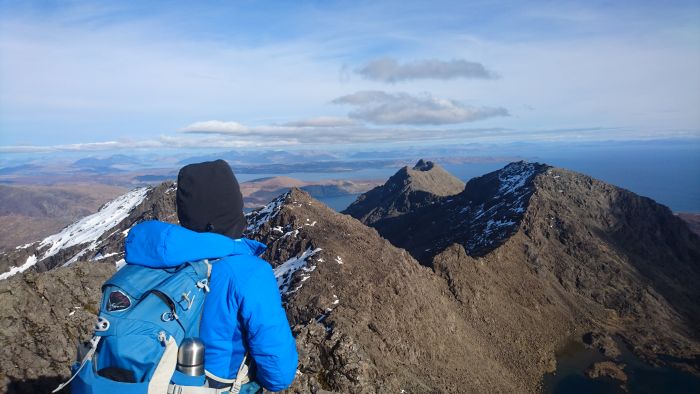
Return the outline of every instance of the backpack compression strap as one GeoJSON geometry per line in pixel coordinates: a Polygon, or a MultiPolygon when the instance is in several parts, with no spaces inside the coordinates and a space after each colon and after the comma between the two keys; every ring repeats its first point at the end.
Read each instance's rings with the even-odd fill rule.
{"type": "Polygon", "coordinates": [[[81,361],[80,366],[70,378],[69,380],[59,385],[56,389],[51,392],[53,393],[57,393],[69,384],[79,373],[85,365],[87,361],[91,359],[95,352],[99,342],[102,337],[100,336],[94,336],[90,341],[91,348],[86,354],[81,361]]]}

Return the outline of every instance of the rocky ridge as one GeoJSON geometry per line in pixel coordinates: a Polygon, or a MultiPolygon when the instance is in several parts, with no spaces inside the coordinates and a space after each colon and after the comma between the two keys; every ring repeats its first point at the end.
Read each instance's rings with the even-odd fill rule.
{"type": "MultiPolygon", "coordinates": [[[[700,290],[694,285],[700,278],[700,240],[687,225],[667,208],[649,199],[578,173],[534,163],[517,162],[495,172],[471,180],[459,195],[440,200],[397,217],[382,219],[374,224],[381,235],[406,250],[447,280],[456,299],[473,312],[498,322],[496,326],[519,324],[533,331],[546,330],[536,319],[541,319],[546,305],[555,307],[550,319],[558,320],[578,336],[587,330],[599,330],[610,335],[621,335],[636,353],[652,363],[658,363],[660,354],[673,354],[679,361],[678,366],[697,372],[699,366],[693,361],[700,353],[700,302],[700,290]]],[[[552,333],[552,338],[561,337],[562,331],[552,333]]]]}
{"type": "Polygon", "coordinates": [[[517,347],[510,351],[497,347],[488,334],[475,329],[472,322],[463,314],[458,301],[451,296],[447,283],[417,262],[405,251],[395,247],[355,219],[336,213],[297,189],[267,207],[251,226],[251,236],[269,245],[269,249],[263,257],[275,266],[289,319],[295,333],[300,353],[299,377],[290,391],[299,393],[332,391],[341,393],[393,391],[418,392],[462,392],[466,387],[475,392],[519,392],[535,390],[541,376],[553,362],[546,352],[528,355],[527,359],[520,358],[517,347]],[[509,370],[504,360],[515,357],[511,364],[531,365],[526,372],[509,370]],[[287,269],[291,265],[297,267],[293,273],[287,269]]]}
{"type": "Polygon", "coordinates": [[[547,170],[548,166],[535,163],[521,162],[510,163],[502,169],[470,180],[458,195],[437,197],[429,204],[411,207],[400,216],[391,215],[375,216],[370,220],[353,215],[368,225],[375,227],[381,235],[396,245],[409,251],[413,256],[426,265],[430,265],[435,256],[455,243],[462,245],[470,256],[482,256],[497,247],[515,232],[527,208],[530,197],[534,191],[533,180],[539,174],[547,170]]]}
{"type": "MultiPolygon", "coordinates": [[[[469,238],[452,238],[453,243],[417,260],[405,250],[388,242],[375,230],[350,217],[336,213],[296,188],[249,215],[247,235],[270,246],[263,257],[273,265],[300,354],[299,374],[290,392],[337,392],[360,393],[383,392],[538,392],[542,375],[555,369],[555,350],[565,342],[591,331],[602,334],[591,337],[591,343],[609,349],[602,338],[619,335],[637,354],[654,363],[670,363],[698,374],[693,359],[700,354],[697,283],[700,260],[698,237],[664,207],[629,192],[576,173],[531,163],[514,163],[499,171],[474,180],[459,195],[437,198],[434,203],[400,215],[422,219],[428,210],[451,212],[453,216],[466,207],[479,207],[488,220],[501,220],[501,215],[518,214],[503,231],[495,231],[487,249],[469,248],[469,238]]],[[[11,364],[1,366],[0,374],[11,389],[31,393],[66,376],[73,350],[72,339],[88,335],[90,317],[96,307],[100,292],[95,289],[112,271],[115,265],[80,262],[44,273],[29,271],[0,282],[0,325],[17,329],[1,331],[3,343],[17,343],[4,354],[11,364]],[[45,316],[51,317],[54,328],[45,328],[45,316]],[[105,267],[104,271],[91,271],[93,266],[105,267]],[[32,331],[32,338],[21,337],[32,331]]],[[[175,212],[171,184],[155,189],[126,217],[172,219],[175,212]]],[[[102,243],[121,247],[122,221],[118,231],[107,231],[102,243]]],[[[426,231],[442,232],[442,223],[423,222],[426,231]]],[[[85,249],[86,245],[63,255],[68,260],[85,249]]],[[[95,251],[91,248],[77,259],[89,260],[95,251]]],[[[466,209],[463,216],[479,216],[466,209]]]]}

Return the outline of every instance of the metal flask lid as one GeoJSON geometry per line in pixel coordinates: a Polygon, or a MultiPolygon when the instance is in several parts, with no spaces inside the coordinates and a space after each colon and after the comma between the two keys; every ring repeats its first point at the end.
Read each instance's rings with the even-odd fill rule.
{"type": "Polygon", "coordinates": [[[203,342],[198,338],[185,338],[181,344],[178,353],[177,370],[189,376],[200,376],[204,374],[204,354],[205,348],[203,342]]]}

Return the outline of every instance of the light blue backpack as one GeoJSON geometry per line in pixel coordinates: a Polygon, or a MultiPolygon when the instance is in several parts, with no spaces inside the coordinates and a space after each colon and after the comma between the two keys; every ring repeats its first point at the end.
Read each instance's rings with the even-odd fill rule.
{"type": "Polygon", "coordinates": [[[71,390],[72,394],[156,394],[195,392],[200,393],[211,393],[225,391],[202,387],[206,376],[191,377],[176,370],[178,349],[184,338],[198,338],[201,313],[208,286],[208,278],[211,267],[207,259],[170,268],[154,268],[128,264],[112,276],[102,287],[103,297],[94,336],[81,361],[73,365],[73,377],[54,391],[59,391],[72,381],[71,390]]]}

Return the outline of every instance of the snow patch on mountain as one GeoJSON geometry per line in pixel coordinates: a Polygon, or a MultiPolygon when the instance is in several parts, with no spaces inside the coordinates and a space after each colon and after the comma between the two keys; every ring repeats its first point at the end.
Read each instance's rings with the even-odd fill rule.
{"type": "Polygon", "coordinates": [[[532,181],[538,170],[537,164],[524,162],[511,163],[498,172],[499,185],[496,193],[488,202],[482,203],[474,209],[469,206],[462,208],[461,213],[466,213],[469,217],[466,222],[471,223],[473,237],[467,240],[465,247],[471,253],[497,243],[510,236],[516,229],[522,215],[525,211],[527,202],[532,190],[532,181]]]}
{"type": "Polygon", "coordinates": [[[148,188],[139,188],[125,194],[106,204],[96,213],[86,217],[70,225],[60,232],[46,238],[40,243],[39,248],[49,247],[40,259],[43,260],[58,253],[61,250],[73,246],[88,243],[93,243],[99,239],[104,233],[118,224],[128,216],[132,209],[142,202],[150,189],[148,188]]]}
{"type": "Polygon", "coordinates": [[[277,280],[281,295],[285,295],[293,293],[302,288],[304,282],[310,278],[310,273],[316,269],[316,265],[309,266],[307,259],[311,257],[323,249],[320,248],[313,249],[309,248],[303,252],[301,256],[291,258],[274,269],[274,274],[277,280]],[[290,291],[289,289],[295,273],[301,270],[303,272],[302,276],[297,287],[290,291]]]}
{"type": "Polygon", "coordinates": [[[534,163],[516,162],[517,163],[512,163],[503,168],[499,174],[499,180],[500,184],[498,193],[496,197],[511,193],[515,193],[522,189],[530,180],[535,175],[536,167],[534,163]]]}
{"type": "Polygon", "coordinates": [[[18,267],[11,267],[10,270],[0,275],[0,281],[8,278],[19,273],[23,272],[36,264],[38,258],[34,255],[29,256],[24,264],[18,267]]]}
{"type": "MultiPolygon", "coordinates": [[[[10,267],[10,270],[0,275],[0,280],[6,279],[17,274],[25,271],[39,262],[57,254],[61,251],[74,246],[87,244],[87,246],[73,255],[63,266],[72,264],[89,252],[96,249],[104,239],[110,237],[120,230],[115,230],[110,234],[105,236],[106,232],[113,229],[129,216],[133,209],[145,200],[150,188],[145,187],[133,190],[102,206],[98,212],[88,216],[68,226],[58,233],[50,236],[37,243],[22,246],[22,248],[35,245],[35,253],[28,258],[25,263],[18,267],[10,267]]],[[[94,259],[96,260],[108,257],[103,255],[94,259]]]]}
{"type": "Polygon", "coordinates": [[[270,221],[279,211],[282,207],[289,193],[289,192],[278,197],[268,204],[261,208],[247,214],[246,217],[248,224],[246,229],[246,233],[255,233],[266,223],[270,221]]]}

